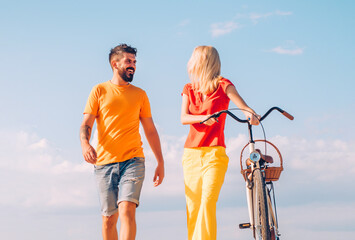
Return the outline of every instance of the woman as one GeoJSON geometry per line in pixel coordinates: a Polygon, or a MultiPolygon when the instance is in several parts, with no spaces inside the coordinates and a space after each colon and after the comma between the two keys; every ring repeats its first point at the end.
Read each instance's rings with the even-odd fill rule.
{"type": "Polygon", "coordinates": [[[195,48],[187,67],[191,83],[185,84],[182,95],[181,123],[190,125],[190,130],[184,147],[183,164],[187,213],[188,240],[215,240],[217,235],[216,212],[216,205],[221,187],[223,183],[229,160],[225,150],[224,129],[226,115],[222,113],[217,122],[215,118],[210,119],[203,124],[199,123],[217,111],[228,109],[230,100],[240,108],[253,125],[257,125],[259,122],[254,112],[244,101],[238,93],[234,85],[228,80],[220,76],[221,65],[218,53],[216,49],[210,46],[200,46],[195,48]]]}

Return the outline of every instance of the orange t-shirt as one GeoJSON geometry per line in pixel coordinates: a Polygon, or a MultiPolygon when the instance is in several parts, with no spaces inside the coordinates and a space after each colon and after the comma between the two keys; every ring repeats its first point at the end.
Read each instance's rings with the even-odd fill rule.
{"type": "MultiPolygon", "coordinates": [[[[207,95],[205,100],[202,102],[202,94],[195,89],[193,87],[191,83],[185,84],[182,95],[183,94],[187,95],[189,99],[189,113],[195,115],[205,115],[212,114],[219,111],[228,109],[229,104],[230,100],[225,92],[228,86],[233,84],[227,79],[223,79],[220,80],[218,88],[211,94],[207,95]]],[[[204,147],[219,146],[226,147],[224,137],[224,131],[226,115],[222,114],[214,124],[210,126],[203,124],[198,123],[190,124],[190,130],[186,141],[184,146],[185,148],[204,147]]]]}
{"type": "Polygon", "coordinates": [[[97,153],[97,165],[105,165],[110,163],[121,162],[136,157],[144,157],[141,138],[139,130],[140,117],[151,117],[151,113],[149,101],[145,91],[130,84],[126,86],[119,86],[108,81],[97,85],[93,88],[89,96],[84,112],[86,114],[91,114],[96,116],[96,120],[98,133],[98,144],[96,149],[97,153]]]}

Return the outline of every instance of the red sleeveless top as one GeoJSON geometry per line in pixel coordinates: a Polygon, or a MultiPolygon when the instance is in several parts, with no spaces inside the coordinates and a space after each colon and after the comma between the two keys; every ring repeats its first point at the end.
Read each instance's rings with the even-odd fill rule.
{"type": "MultiPolygon", "coordinates": [[[[194,89],[191,83],[185,84],[182,94],[188,95],[189,101],[189,113],[193,115],[205,115],[212,114],[219,111],[228,109],[229,104],[230,100],[226,94],[226,90],[229,85],[233,85],[229,80],[224,78],[220,80],[218,88],[212,93],[206,96],[206,100],[202,101],[202,93],[198,92],[197,89],[194,89]]],[[[198,123],[190,124],[190,130],[186,141],[184,146],[185,148],[204,147],[219,146],[226,147],[225,142],[224,135],[224,131],[226,115],[222,114],[214,124],[210,126],[203,124],[198,123]]]]}

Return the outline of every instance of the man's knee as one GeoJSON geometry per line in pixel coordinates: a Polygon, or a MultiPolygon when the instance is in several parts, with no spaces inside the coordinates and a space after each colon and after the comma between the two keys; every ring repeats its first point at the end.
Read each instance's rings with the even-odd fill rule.
{"type": "Polygon", "coordinates": [[[109,229],[116,228],[117,223],[118,219],[118,213],[115,214],[110,216],[102,216],[103,224],[103,228],[105,229],[109,229]]]}
{"type": "Polygon", "coordinates": [[[119,214],[121,219],[124,218],[132,220],[136,219],[135,218],[136,208],[136,204],[132,202],[124,201],[123,201],[119,203],[119,214]]]}

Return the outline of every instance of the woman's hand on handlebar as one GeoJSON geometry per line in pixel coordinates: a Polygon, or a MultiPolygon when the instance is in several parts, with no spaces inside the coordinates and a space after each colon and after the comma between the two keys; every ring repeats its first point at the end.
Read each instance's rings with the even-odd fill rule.
{"type": "MultiPolygon", "coordinates": [[[[204,122],[202,123],[208,126],[210,126],[214,124],[216,122],[217,122],[219,121],[215,118],[213,117],[204,122]]],[[[210,117],[212,115],[206,115],[204,118],[204,120],[210,117]]]]}
{"type": "Polygon", "coordinates": [[[262,117],[254,112],[255,113],[247,112],[246,111],[246,116],[249,121],[250,124],[253,125],[259,125],[259,119],[262,117]]]}

